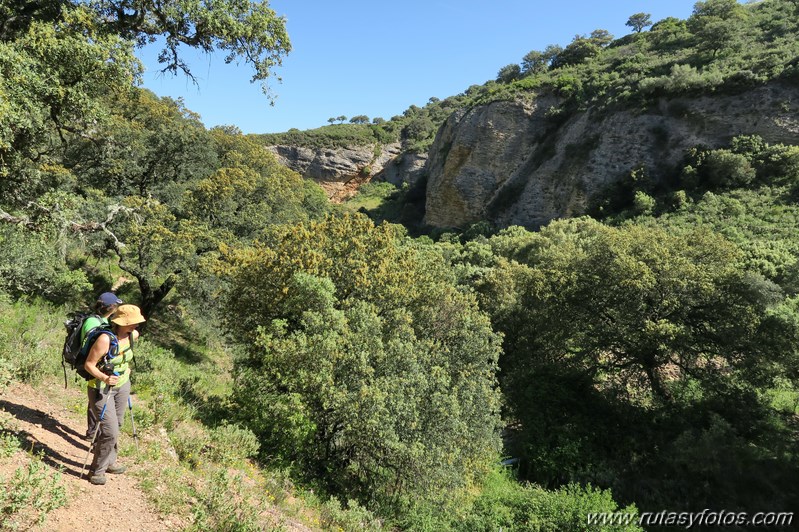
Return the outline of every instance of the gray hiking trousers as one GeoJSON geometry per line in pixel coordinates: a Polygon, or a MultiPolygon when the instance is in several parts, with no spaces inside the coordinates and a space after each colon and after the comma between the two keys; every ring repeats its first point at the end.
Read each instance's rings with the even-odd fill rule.
{"type": "Polygon", "coordinates": [[[117,441],[124,418],[125,411],[130,393],[131,385],[130,380],[118,389],[112,388],[107,392],[105,384],[101,390],[90,388],[89,396],[90,406],[95,418],[99,423],[99,430],[94,443],[94,457],[91,468],[93,475],[103,475],[108,467],[116,462],[117,456],[117,441]],[[105,413],[102,412],[105,405],[105,413]]]}

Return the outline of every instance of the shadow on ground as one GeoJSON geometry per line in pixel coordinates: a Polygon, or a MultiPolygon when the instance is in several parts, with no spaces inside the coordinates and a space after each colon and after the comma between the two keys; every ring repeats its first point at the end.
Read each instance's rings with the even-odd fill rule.
{"type": "MultiPolygon", "coordinates": [[[[20,420],[31,424],[38,425],[52,434],[61,438],[69,444],[84,452],[88,452],[88,443],[83,439],[83,435],[77,432],[46,413],[2,398],[0,402],[0,408],[8,412],[20,420]]],[[[41,441],[27,431],[23,431],[19,434],[23,448],[34,453],[41,453],[43,462],[54,468],[62,470],[64,474],[79,477],[81,472],[82,463],[67,456],[41,441]]]]}

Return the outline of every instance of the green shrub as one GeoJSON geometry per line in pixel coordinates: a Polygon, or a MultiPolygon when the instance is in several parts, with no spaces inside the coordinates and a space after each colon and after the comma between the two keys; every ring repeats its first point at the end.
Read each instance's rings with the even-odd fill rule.
{"type": "Polygon", "coordinates": [[[370,182],[363,185],[358,189],[358,196],[371,197],[383,198],[392,193],[397,191],[397,187],[392,184],[387,182],[378,182],[370,182]]]}
{"type": "Polygon", "coordinates": [[[264,145],[283,145],[313,148],[322,148],[349,147],[367,145],[377,142],[386,143],[397,140],[396,136],[386,132],[385,128],[378,126],[363,124],[335,124],[319,128],[302,131],[296,129],[285,133],[255,135],[264,145]]]}
{"type": "Polygon", "coordinates": [[[633,208],[636,214],[644,215],[648,215],[652,214],[656,206],[656,201],[654,198],[642,191],[636,191],[633,201],[633,208]]]}
{"type": "Polygon", "coordinates": [[[0,313],[4,317],[0,322],[0,390],[13,379],[36,383],[40,381],[44,375],[60,373],[60,352],[64,329],[56,321],[51,309],[41,304],[28,304],[21,301],[10,303],[0,300],[0,313]]]}
{"type": "Polygon", "coordinates": [[[197,502],[193,507],[194,522],[187,530],[201,532],[209,531],[230,532],[257,532],[265,529],[260,520],[260,510],[263,506],[262,501],[257,500],[245,487],[241,476],[236,475],[232,476],[224,469],[220,469],[212,479],[198,495],[197,502]]]}
{"type": "Polygon", "coordinates": [[[683,190],[678,190],[673,193],[672,198],[672,207],[677,210],[684,208],[689,204],[689,199],[687,193],[683,190]]]}
{"type": "Polygon", "coordinates": [[[17,420],[14,416],[7,412],[0,410],[0,457],[8,457],[12,455],[21,448],[23,439],[20,436],[17,420]]]}
{"type": "Polygon", "coordinates": [[[0,479],[0,530],[28,530],[32,524],[41,524],[49,512],[66,504],[66,491],[61,481],[61,473],[53,471],[38,458],[33,458],[28,465],[18,468],[10,479],[0,479]]]}
{"type": "Polygon", "coordinates": [[[734,153],[727,150],[713,150],[707,154],[701,165],[700,170],[704,175],[707,181],[711,186],[732,188],[737,187],[743,187],[751,183],[754,179],[756,175],[755,170],[744,155],[734,153]]]}
{"type": "Polygon", "coordinates": [[[192,467],[196,467],[201,463],[203,456],[207,454],[211,441],[207,432],[200,426],[194,423],[188,422],[178,424],[172,431],[170,435],[170,440],[180,460],[185,462],[192,467]]]}
{"type": "Polygon", "coordinates": [[[787,378],[781,378],[775,380],[774,386],[765,393],[769,398],[774,409],[788,415],[799,415],[799,388],[787,378]]]}
{"type": "Polygon", "coordinates": [[[255,435],[249,430],[233,424],[225,423],[212,429],[207,429],[192,421],[186,421],[178,424],[172,431],[170,435],[170,440],[179,458],[193,467],[208,461],[228,466],[236,464],[256,455],[260,445],[255,435]]]}
{"type": "Polygon", "coordinates": [[[778,145],[768,146],[760,152],[759,157],[756,163],[758,167],[758,173],[761,180],[767,183],[778,185],[785,184],[795,186],[799,183],[799,146],[786,146],[778,143],[778,145]]]}
{"type": "Polygon", "coordinates": [[[92,288],[83,271],[70,269],[55,251],[58,243],[47,239],[43,234],[33,233],[20,227],[8,225],[0,225],[0,291],[5,291],[15,297],[21,297],[25,295],[35,295],[58,302],[79,301],[85,298],[92,288]]]}
{"type": "Polygon", "coordinates": [[[253,432],[248,429],[235,424],[231,424],[225,422],[221,425],[210,430],[210,444],[209,455],[212,460],[228,465],[234,464],[257,455],[260,445],[259,441],[253,432]]]}
{"type": "Polygon", "coordinates": [[[566,97],[575,96],[582,88],[582,81],[579,77],[572,74],[563,74],[555,80],[555,87],[557,91],[561,96],[566,97]]]}
{"type": "Polygon", "coordinates": [[[143,427],[149,422],[156,424],[163,424],[167,429],[171,429],[182,422],[194,418],[197,406],[185,397],[186,390],[203,378],[216,378],[218,374],[207,371],[203,363],[189,364],[177,359],[174,352],[157,345],[145,337],[137,343],[135,353],[136,369],[133,375],[133,386],[149,406],[150,417],[145,411],[141,416],[143,427]]]}
{"type": "Polygon", "coordinates": [[[324,530],[340,530],[346,532],[369,531],[377,531],[383,529],[382,524],[373,514],[363,507],[359,505],[357,501],[351,499],[347,501],[346,507],[342,507],[341,503],[336,498],[331,498],[321,507],[321,521],[320,523],[324,530]]]}
{"type": "Polygon", "coordinates": [[[397,509],[411,499],[435,497],[445,503],[482,473],[498,449],[498,394],[494,379],[499,342],[472,297],[457,290],[445,263],[430,245],[421,249],[400,237],[388,223],[376,227],[364,216],[343,216],[300,227],[284,228],[273,239],[274,245],[253,250],[250,261],[236,273],[227,308],[226,323],[248,351],[238,362],[233,401],[241,416],[262,442],[262,453],[296,467],[299,473],[324,483],[334,494],[377,507],[397,509]]]}
{"type": "Polygon", "coordinates": [[[699,71],[696,67],[685,64],[674,64],[669,75],[655,78],[647,78],[640,81],[640,88],[643,93],[678,94],[693,91],[704,91],[719,86],[723,81],[723,76],[721,72],[715,69],[710,69],[706,71],[699,71]]]}
{"type": "Polygon", "coordinates": [[[609,490],[603,490],[590,486],[584,487],[574,484],[552,491],[528,484],[519,484],[504,471],[494,471],[488,478],[483,491],[475,501],[467,515],[459,522],[454,524],[454,529],[469,532],[502,530],[511,531],[558,531],[562,530],[577,531],[600,530],[633,531],[642,530],[637,524],[637,509],[633,505],[620,509],[613,499],[609,490]],[[633,524],[624,526],[589,526],[587,520],[590,513],[623,512],[631,515],[633,524]]]}

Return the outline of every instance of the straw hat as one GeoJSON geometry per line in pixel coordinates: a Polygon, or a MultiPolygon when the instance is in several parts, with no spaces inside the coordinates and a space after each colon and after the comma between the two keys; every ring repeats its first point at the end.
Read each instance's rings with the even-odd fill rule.
{"type": "Polygon", "coordinates": [[[145,322],[145,318],[142,316],[141,311],[136,305],[126,304],[118,307],[111,321],[113,323],[120,326],[124,326],[138,324],[145,322]]]}

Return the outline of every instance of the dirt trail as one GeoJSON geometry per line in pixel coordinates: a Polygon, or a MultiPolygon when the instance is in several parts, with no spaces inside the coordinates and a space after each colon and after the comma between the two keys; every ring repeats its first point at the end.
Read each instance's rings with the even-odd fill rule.
{"type": "MultiPolygon", "coordinates": [[[[159,515],[148,502],[144,493],[138,488],[136,479],[129,475],[107,475],[107,484],[103,486],[92,486],[85,477],[78,479],[89,443],[81,438],[86,426],[85,418],[48,399],[45,393],[24,384],[14,383],[0,397],[0,407],[15,416],[28,442],[24,449],[44,452],[44,463],[53,468],[63,470],[63,479],[67,492],[67,505],[50,513],[44,523],[32,530],[51,531],[64,531],[89,530],[150,532],[179,529],[186,525],[178,519],[159,515]]],[[[63,394],[72,394],[77,402],[84,396],[74,389],[62,390],[63,394]]],[[[123,457],[119,461],[131,467],[135,467],[131,460],[123,457]]]]}

